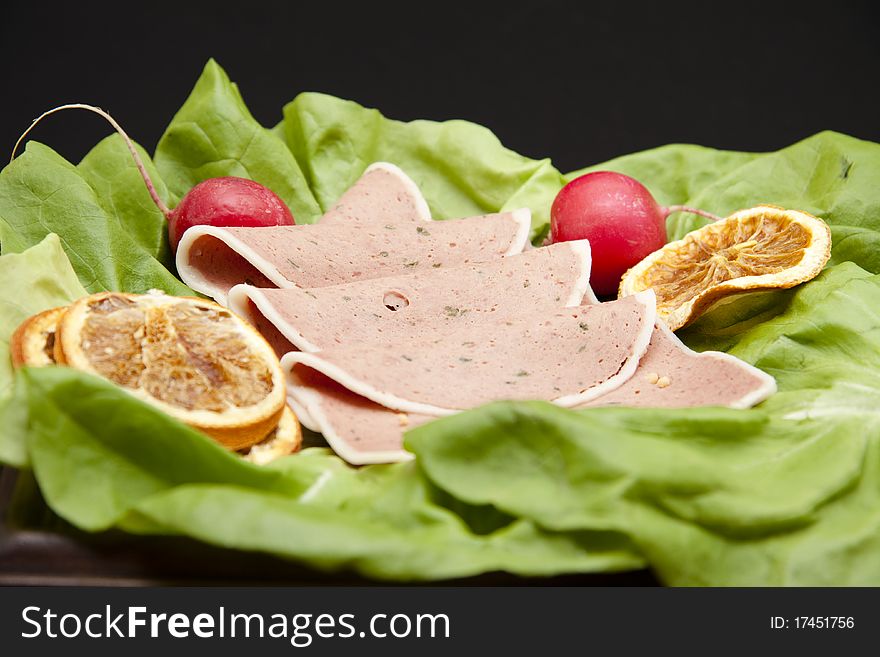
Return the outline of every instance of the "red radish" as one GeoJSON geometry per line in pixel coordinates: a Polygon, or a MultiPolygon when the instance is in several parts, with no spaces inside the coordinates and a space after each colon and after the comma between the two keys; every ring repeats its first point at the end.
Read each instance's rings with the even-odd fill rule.
{"type": "Polygon", "coordinates": [[[183,233],[193,225],[209,225],[231,227],[259,227],[285,225],[294,225],[294,219],[289,209],[279,197],[266,187],[251,180],[237,177],[218,177],[202,181],[190,190],[168,218],[168,232],[171,245],[175,250],[183,233]]]}
{"type": "Polygon", "coordinates": [[[129,136],[108,113],[97,107],[78,103],[59,106],[40,115],[20,137],[14,146],[10,162],[14,159],[19,146],[29,133],[44,118],[64,109],[83,109],[96,113],[108,121],[124,141],[153,201],[168,221],[168,234],[171,247],[175,250],[184,231],[195,225],[208,225],[230,227],[261,227],[285,225],[294,225],[295,220],[285,203],[270,189],[252,180],[236,177],[221,177],[208,179],[199,183],[188,192],[174,210],[169,209],[157,193],[154,184],[129,136]]]}
{"type": "Polygon", "coordinates": [[[666,219],[671,212],[686,211],[716,220],[720,218],[704,211],[683,206],[661,207],[647,189],[638,181],[623,174],[607,171],[587,173],[568,183],[557,195],[552,205],[550,243],[584,239],[590,240],[592,252],[591,286],[598,295],[615,295],[622,275],[646,256],[662,247],[667,242],[666,219]]]}

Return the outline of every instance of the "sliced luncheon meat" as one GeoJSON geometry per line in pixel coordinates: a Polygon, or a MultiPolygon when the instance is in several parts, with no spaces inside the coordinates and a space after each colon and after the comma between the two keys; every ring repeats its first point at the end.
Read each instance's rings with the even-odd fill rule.
{"type": "Polygon", "coordinates": [[[369,166],[364,173],[320,219],[318,223],[327,224],[338,222],[349,223],[357,221],[364,222],[399,223],[403,221],[432,221],[429,208],[417,185],[398,167],[390,163],[378,162],[369,166]]]}
{"type": "Polygon", "coordinates": [[[589,285],[590,261],[589,242],[583,240],[556,244],[520,254],[457,267],[433,267],[410,274],[379,278],[310,289],[263,289],[248,285],[237,285],[229,291],[229,308],[252,321],[281,355],[294,349],[315,352],[340,345],[353,344],[362,349],[385,343],[402,344],[415,336],[425,339],[429,334],[439,338],[469,326],[474,330],[528,313],[531,317],[567,306],[580,306],[585,299],[596,302],[589,285]]]}
{"type": "Polygon", "coordinates": [[[225,228],[201,225],[188,229],[181,238],[176,257],[178,273],[186,284],[225,305],[228,290],[238,283],[248,283],[259,287],[314,288],[398,274],[402,272],[414,272],[488,260],[521,252],[526,245],[530,226],[530,213],[527,208],[515,211],[446,221],[387,223],[333,221],[327,224],[254,228],[225,228]]]}
{"type": "Polygon", "coordinates": [[[371,165],[316,224],[265,228],[226,228],[210,226],[195,226],[185,232],[178,247],[176,263],[181,278],[191,287],[225,305],[227,291],[236,284],[247,283],[261,287],[316,287],[416,270],[472,262],[520,252],[526,247],[531,216],[527,209],[442,222],[432,222],[428,205],[417,186],[402,170],[393,164],[378,162],[371,165]]]}
{"type": "Polygon", "coordinates": [[[290,372],[291,394],[289,398],[298,409],[297,413],[304,412],[312,430],[321,432],[334,451],[349,463],[357,465],[376,463],[396,462],[412,458],[412,454],[403,449],[403,434],[406,430],[434,419],[430,416],[392,411],[352,392],[325,376],[307,367],[297,366],[290,372]]]}
{"type": "Polygon", "coordinates": [[[620,387],[580,406],[581,407],[614,405],[665,408],[677,408],[716,405],[734,408],[748,408],[762,401],[775,392],[776,384],[771,376],[731,355],[719,352],[694,352],[681,342],[662,322],[657,322],[648,349],[642,358],[634,375],[620,387]]]}
{"type": "MultiPolygon", "coordinates": [[[[727,354],[716,352],[697,353],[689,349],[664,325],[658,322],[655,326],[649,347],[632,377],[616,389],[576,408],[613,405],[656,408],[680,408],[715,405],[746,409],[764,400],[776,390],[775,380],[762,371],[727,354]]],[[[303,365],[296,365],[289,374],[288,391],[301,404],[297,413],[312,413],[315,419],[309,419],[311,430],[322,432],[335,452],[347,461],[355,465],[405,460],[413,456],[403,449],[404,434],[408,429],[436,418],[432,416],[398,412],[377,404],[346,389],[325,376],[303,365]]]]}
{"type": "Polygon", "coordinates": [[[589,287],[591,253],[587,241],[560,243],[528,251],[529,210],[433,222],[426,202],[415,183],[394,164],[376,163],[313,225],[266,228],[193,227],[183,235],[177,254],[178,271],[185,282],[249,319],[275,349],[288,376],[288,401],[304,426],[322,433],[335,452],[352,464],[393,462],[412,458],[403,448],[403,434],[411,427],[492,401],[541,399],[574,409],[599,406],[686,407],[713,405],[744,408],[762,401],[777,389],[771,376],[725,353],[691,351],[656,317],[656,302],[651,290],[600,305],[589,287]]]}
{"type": "Polygon", "coordinates": [[[394,410],[429,415],[445,415],[495,400],[545,399],[570,408],[615,389],[631,377],[648,346],[656,316],[654,292],[648,291],[608,303],[533,312],[523,308],[519,316],[453,328],[443,337],[432,332],[426,339],[414,336],[399,343],[335,346],[316,353],[290,352],[281,361],[287,372],[297,364],[312,368],[359,395],[394,410]]]}

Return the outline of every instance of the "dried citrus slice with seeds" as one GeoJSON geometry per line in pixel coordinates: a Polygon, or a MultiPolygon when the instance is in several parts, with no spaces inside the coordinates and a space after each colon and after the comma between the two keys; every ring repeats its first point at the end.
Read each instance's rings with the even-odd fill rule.
{"type": "Polygon", "coordinates": [[[54,351],[55,337],[57,324],[67,307],[60,307],[47,310],[28,318],[16,329],[10,340],[10,352],[14,367],[29,366],[37,367],[55,364],[54,351]]]}
{"type": "Polygon", "coordinates": [[[70,306],[59,322],[55,343],[55,356],[58,363],[103,376],[136,396],[210,436],[230,449],[241,450],[261,441],[277,426],[285,406],[284,376],[274,351],[255,329],[225,308],[207,300],[167,296],[160,294],[137,295],[107,292],[82,298],[70,306]]]}
{"type": "Polygon", "coordinates": [[[650,288],[656,293],[658,314],[673,331],[690,323],[716,303],[729,296],[749,291],[788,288],[814,278],[821,270],[830,256],[831,236],[827,223],[806,213],[770,205],[763,205],[739,211],[724,219],[707,225],[686,235],[683,239],[669,243],[648,256],[623,275],[618,294],[622,297],[650,288]]]}

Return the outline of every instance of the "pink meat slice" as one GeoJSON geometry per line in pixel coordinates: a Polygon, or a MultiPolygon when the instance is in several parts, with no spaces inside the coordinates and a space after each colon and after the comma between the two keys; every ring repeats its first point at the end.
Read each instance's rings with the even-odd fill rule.
{"type": "Polygon", "coordinates": [[[369,166],[364,173],[320,219],[318,223],[325,225],[338,222],[350,224],[357,221],[364,222],[399,223],[403,221],[432,221],[430,210],[418,187],[403,171],[393,164],[378,162],[369,166]]]}
{"type": "MultiPolygon", "coordinates": [[[[776,388],[774,379],[762,371],[730,355],[718,352],[697,353],[689,349],[664,325],[658,322],[654,328],[649,346],[633,376],[616,389],[576,408],[617,405],[622,406],[658,408],[681,408],[703,406],[724,406],[734,408],[747,408],[767,398],[776,388]],[[669,385],[664,385],[663,376],[669,380],[669,385]]],[[[296,392],[305,412],[313,413],[316,418],[310,428],[323,433],[331,446],[341,457],[353,464],[393,462],[412,458],[411,454],[403,449],[404,434],[407,430],[436,418],[432,416],[394,411],[354,393],[313,369],[297,364],[290,373],[290,393],[296,392]]]]}
{"type": "Polygon", "coordinates": [[[425,338],[428,333],[441,337],[465,326],[474,327],[521,316],[525,308],[533,316],[552,309],[580,305],[585,298],[594,299],[589,287],[590,259],[589,243],[583,240],[556,244],[513,256],[465,266],[432,268],[427,271],[311,289],[263,289],[245,285],[237,285],[229,292],[228,303],[233,311],[251,320],[281,355],[293,349],[311,352],[344,344],[356,344],[361,348],[386,343],[401,344],[415,334],[425,338]]]}
{"type": "Polygon", "coordinates": [[[210,226],[194,226],[184,234],[178,247],[176,263],[181,278],[194,289],[204,293],[225,305],[227,291],[236,284],[247,283],[261,287],[316,287],[416,270],[434,266],[447,266],[520,252],[526,247],[531,216],[527,209],[445,222],[432,222],[428,205],[417,186],[403,171],[393,164],[378,162],[371,165],[316,224],[266,228],[222,228],[210,226]]]}
{"type": "Polygon", "coordinates": [[[317,353],[293,352],[286,354],[281,363],[288,372],[298,363],[322,373],[351,391],[394,410],[429,415],[445,415],[497,400],[545,399],[570,408],[614,389],[631,377],[648,346],[656,316],[654,293],[648,291],[613,302],[533,313],[524,308],[520,317],[453,328],[446,336],[429,335],[427,339],[415,338],[396,344],[336,346],[317,353]]]}
{"type": "Polygon", "coordinates": [[[658,322],[654,329],[649,346],[633,376],[618,388],[579,406],[584,407],[617,405],[634,407],[675,408],[706,406],[725,406],[733,408],[748,408],[762,401],[775,392],[776,384],[771,376],[731,355],[719,352],[695,352],[682,343],[664,324],[658,322]]]}
{"type": "Polygon", "coordinates": [[[299,410],[298,415],[304,412],[311,429],[322,433],[333,450],[349,463],[356,465],[395,462],[409,459],[413,456],[403,449],[403,435],[406,430],[434,419],[430,416],[392,411],[350,391],[329,378],[310,368],[297,365],[290,373],[291,389],[297,393],[291,400],[299,410]]]}
{"type": "Polygon", "coordinates": [[[236,284],[247,283],[262,287],[313,288],[393,275],[403,272],[415,272],[487,260],[521,252],[527,243],[530,220],[528,209],[439,222],[378,223],[337,221],[326,224],[256,228],[225,228],[210,226],[194,226],[185,232],[177,251],[177,268],[182,280],[193,289],[208,295],[225,305],[227,291],[236,284]]]}

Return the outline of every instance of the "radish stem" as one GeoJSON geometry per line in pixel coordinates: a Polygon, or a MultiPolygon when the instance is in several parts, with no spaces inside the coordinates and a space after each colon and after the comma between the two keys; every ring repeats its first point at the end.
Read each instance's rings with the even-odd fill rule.
{"type": "Polygon", "coordinates": [[[719,221],[723,218],[703,210],[682,205],[673,205],[663,208],[666,215],[676,212],[683,212],[695,214],[712,220],[713,221],[719,221]]]}
{"type": "Polygon", "coordinates": [[[98,107],[79,103],[72,103],[59,106],[45,112],[35,119],[15,143],[10,159],[10,163],[13,161],[20,145],[35,126],[43,119],[57,112],[68,109],[82,109],[90,111],[101,116],[110,123],[117,133],[121,136],[133,158],[136,166],[143,179],[148,192],[157,207],[168,220],[172,212],[158,195],[153,182],[131,139],[110,114],[98,107]]]}

